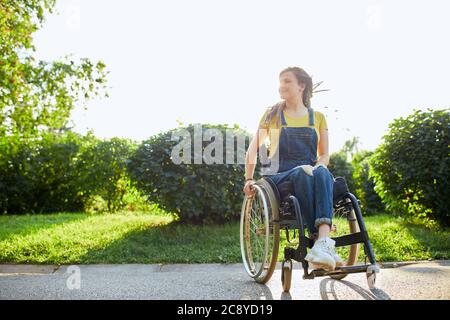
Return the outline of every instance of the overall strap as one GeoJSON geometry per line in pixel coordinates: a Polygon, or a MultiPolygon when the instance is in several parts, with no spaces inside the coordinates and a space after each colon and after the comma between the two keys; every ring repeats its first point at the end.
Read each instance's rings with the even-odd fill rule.
{"type": "Polygon", "coordinates": [[[287,125],[284,115],[284,110],[281,110],[281,122],[282,126],[286,126],[287,125]]]}
{"type": "Polygon", "coordinates": [[[314,126],[314,110],[310,107],[309,109],[308,107],[309,117],[309,126],[314,126]]]}
{"type": "MultiPolygon", "coordinates": [[[[314,110],[312,108],[308,108],[309,118],[309,126],[314,126],[314,110]]],[[[285,119],[283,110],[281,110],[281,122],[282,126],[286,126],[287,124],[285,119]]]]}

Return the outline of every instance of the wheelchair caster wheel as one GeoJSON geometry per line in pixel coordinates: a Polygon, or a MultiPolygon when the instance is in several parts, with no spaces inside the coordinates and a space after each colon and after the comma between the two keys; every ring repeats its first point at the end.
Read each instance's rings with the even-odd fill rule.
{"type": "Polygon", "coordinates": [[[367,274],[367,278],[368,284],[369,289],[374,289],[375,287],[376,277],[376,273],[374,272],[370,273],[372,274],[367,274]]]}
{"type": "Polygon", "coordinates": [[[373,289],[375,288],[376,278],[376,274],[380,271],[379,267],[375,265],[372,265],[367,268],[367,270],[366,275],[369,289],[373,289]]]}
{"type": "Polygon", "coordinates": [[[292,260],[288,260],[286,261],[290,263],[287,265],[285,265],[285,260],[282,264],[282,270],[281,277],[283,289],[284,292],[289,292],[291,286],[292,272],[293,267],[292,264],[292,260]]]}

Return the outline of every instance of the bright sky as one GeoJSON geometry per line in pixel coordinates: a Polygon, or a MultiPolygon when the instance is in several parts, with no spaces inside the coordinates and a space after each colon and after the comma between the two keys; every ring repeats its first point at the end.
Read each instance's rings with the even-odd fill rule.
{"type": "Polygon", "coordinates": [[[177,119],[185,123],[236,123],[253,133],[265,108],[281,100],[278,94],[279,72],[287,66],[302,66],[312,77],[314,82],[325,81],[319,88],[331,90],[314,95],[311,106],[327,115],[331,152],[339,150],[347,139],[359,135],[362,148],[372,150],[379,144],[389,122],[398,117],[410,114],[413,109],[443,109],[450,104],[450,40],[449,1],[373,0],[340,1],[258,0],[172,0],[156,1],[134,0],[58,0],[55,14],[49,16],[43,28],[35,36],[38,58],[52,60],[71,53],[77,58],[85,57],[106,62],[109,72],[110,98],[89,102],[87,112],[80,108],[72,113],[76,131],[85,133],[89,127],[99,137],[125,137],[140,140],[177,126],[177,119]]]}

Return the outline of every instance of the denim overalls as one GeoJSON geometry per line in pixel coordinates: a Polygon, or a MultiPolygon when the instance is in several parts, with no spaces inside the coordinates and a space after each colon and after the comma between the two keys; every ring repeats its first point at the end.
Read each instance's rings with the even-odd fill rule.
{"type": "Polygon", "coordinates": [[[333,188],[333,184],[334,178],[327,168],[321,166],[313,171],[313,176],[306,174],[300,165],[309,165],[314,166],[317,161],[318,136],[314,127],[314,112],[312,108],[308,108],[309,116],[309,127],[288,127],[282,110],[281,115],[281,122],[282,126],[279,139],[278,151],[279,165],[277,173],[268,176],[276,185],[288,179],[293,183],[295,195],[299,201],[302,215],[304,218],[308,229],[311,235],[317,232],[317,227],[321,224],[325,223],[331,226],[332,222],[333,188]]]}

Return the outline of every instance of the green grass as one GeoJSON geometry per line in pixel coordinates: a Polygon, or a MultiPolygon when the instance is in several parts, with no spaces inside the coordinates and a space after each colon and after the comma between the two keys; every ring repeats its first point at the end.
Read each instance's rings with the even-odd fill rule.
{"type": "MultiPolygon", "coordinates": [[[[175,223],[170,216],[156,210],[152,213],[134,212],[126,212],[110,214],[64,213],[46,215],[0,216],[0,263],[86,264],[95,263],[230,263],[241,262],[239,239],[239,223],[233,223],[220,226],[197,226],[175,223]]],[[[383,215],[365,217],[365,221],[377,260],[381,262],[438,259],[450,259],[450,231],[430,230],[419,224],[406,223],[400,218],[383,215]]],[[[360,258],[364,262],[364,252],[361,247],[360,258]]],[[[282,258],[282,250],[280,250],[280,261],[282,258]]]]}

